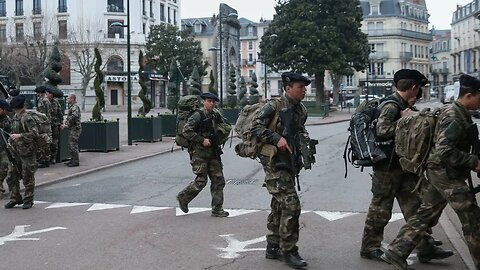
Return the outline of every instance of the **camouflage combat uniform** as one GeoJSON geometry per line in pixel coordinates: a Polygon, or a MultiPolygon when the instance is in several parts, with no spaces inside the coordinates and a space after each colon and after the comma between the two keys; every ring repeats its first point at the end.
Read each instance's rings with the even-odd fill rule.
{"type": "Polygon", "coordinates": [[[37,148],[35,144],[35,138],[39,136],[38,127],[33,118],[24,109],[14,116],[12,126],[12,134],[21,134],[21,137],[16,140],[9,139],[10,144],[12,147],[15,154],[16,165],[10,164],[9,167],[9,178],[6,180],[10,191],[10,200],[16,202],[22,202],[22,197],[20,193],[20,179],[22,179],[25,190],[23,199],[23,203],[33,202],[34,198],[35,181],[36,157],[37,148]]]}
{"type": "Polygon", "coordinates": [[[211,184],[210,188],[212,199],[211,203],[212,213],[219,212],[223,212],[223,207],[224,195],[223,190],[225,186],[225,181],[223,173],[223,166],[221,160],[222,149],[215,141],[216,134],[215,127],[219,121],[224,121],[222,116],[216,111],[207,112],[203,107],[189,117],[183,129],[183,134],[191,144],[188,149],[190,156],[190,162],[192,170],[196,177],[191,183],[178,194],[178,198],[188,204],[192,200],[196,197],[207,184],[208,178],[210,178],[211,184]],[[204,138],[208,138],[212,140],[212,144],[209,148],[202,145],[204,138]]]}
{"type": "Polygon", "coordinates": [[[61,105],[59,101],[55,98],[54,98],[50,101],[51,105],[51,115],[50,122],[51,120],[52,138],[52,142],[50,146],[50,155],[51,153],[50,163],[54,164],[56,161],[57,154],[58,150],[59,139],[60,133],[60,127],[63,122],[63,115],[64,113],[61,105]]]}
{"type": "MultiPolygon", "coordinates": [[[[268,217],[267,223],[267,227],[269,231],[267,235],[267,243],[275,246],[279,246],[284,253],[291,252],[296,252],[298,249],[297,244],[299,237],[299,219],[301,211],[300,201],[295,186],[295,178],[302,165],[295,161],[295,168],[292,168],[292,157],[288,151],[279,152],[272,157],[259,156],[265,172],[265,186],[272,197],[271,202],[271,211],[268,217]]],[[[265,104],[259,113],[255,117],[252,128],[252,132],[258,139],[267,144],[276,146],[281,137],[285,127],[282,121],[278,119],[278,123],[275,127],[275,132],[267,128],[279,112],[293,110],[290,129],[287,129],[303,136],[308,136],[305,126],[307,115],[307,111],[301,102],[295,101],[286,95],[276,100],[271,100],[265,104]]],[[[292,150],[299,149],[299,142],[288,142],[292,150]]],[[[298,155],[293,159],[298,160],[298,155]]]]}
{"type": "MultiPolygon", "coordinates": [[[[42,166],[43,164],[47,165],[49,164],[51,155],[50,148],[50,144],[46,144],[39,147],[37,149],[37,157],[38,161],[42,166]]],[[[39,97],[38,101],[37,102],[37,111],[42,113],[46,115],[48,119],[52,120],[51,114],[52,110],[51,109],[51,104],[47,97],[45,96],[43,97],[39,97]]],[[[51,137],[50,139],[47,141],[51,141],[51,137]]]]}
{"type": "Polygon", "coordinates": [[[465,181],[473,168],[477,165],[478,157],[470,153],[471,140],[468,136],[468,129],[473,123],[469,112],[462,104],[455,102],[444,107],[437,123],[433,148],[427,161],[427,175],[428,181],[422,181],[422,198],[423,202],[416,212],[401,229],[397,237],[391,244],[391,250],[405,260],[415,247],[421,240],[424,233],[428,228],[436,225],[448,202],[457,214],[462,224],[463,233],[476,267],[476,269],[480,269],[480,209],[475,202],[475,198],[465,181]]]}
{"type": "Polygon", "coordinates": [[[5,149],[7,140],[8,140],[9,135],[4,132],[10,133],[11,131],[11,121],[9,116],[7,115],[0,115],[0,127],[3,131],[0,130],[1,134],[0,135],[4,138],[0,137],[0,192],[5,192],[5,190],[3,186],[3,182],[7,176],[8,171],[8,167],[10,163],[5,149]]]}
{"type": "MultiPolygon", "coordinates": [[[[366,257],[370,253],[380,249],[385,227],[391,218],[394,200],[396,198],[406,221],[412,216],[421,204],[421,200],[419,194],[414,191],[418,178],[415,174],[404,172],[401,167],[398,156],[394,153],[394,143],[382,147],[388,158],[384,161],[373,165],[372,187],[371,191],[373,195],[368,211],[363,232],[361,250],[361,255],[366,257]]],[[[388,141],[394,139],[397,120],[401,117],[400,112],[410,106],[397,92],[392,95],[401,103],[401,108],[395,103],[388,103],[383,106],[380,113],[376,127],[376,133],[380,141],[388,141]]],[[[426,235],[426,240],[419,245],[419,249],[423,250],[429,247],[433,244],[433,239],[426,235]]]]}
{"type": "Polygon", "coordinates": [[[69,129],[69,147],[71,158],[71,162],[78,164],[79,162],[79,151],[78,142],[81,132],[81,112],[79,106],[75,103],[69,106],[68,112],[66,120],[66,125],[69,129]]]}

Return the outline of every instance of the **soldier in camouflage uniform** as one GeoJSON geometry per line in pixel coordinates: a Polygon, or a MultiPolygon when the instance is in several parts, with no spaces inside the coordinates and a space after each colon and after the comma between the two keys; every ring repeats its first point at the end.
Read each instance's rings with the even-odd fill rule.
{"type": "Polygon", "coordinates": [[[60,135],[60,126],[62,125],[64,112],[62,107],[59,101],[55,98],[53,93],[54,89],[50,88],[45,89],[47,93],[47,97],[50,102],[51,106],[51,118],[50,118],[52,134],[52,142],[50,146],[50,164],[55,164],[58,150],[59,139],[60,135]]]}
{"type": "Polygon", "coordinates": [[[0,192],[4,194],[5,190],[3,184],[3,182],[7,176],[8,168],[10,162],[7,155],[6,148],[8,137],[11,130],[11,122],[10,118],[8,114],[10,107],[8,102],[0,99],[0,158],[0,192]]]}
{"type": "Polygon", "coordinates": [[[69,127],[69,147],[71,158],[70,162],[64,163],[69,167],[75,167],[79,166],[79,151],[78,142],[81,132],[81,112],[79,107],[76,102],[76,97],[73,93],[67,96],[67,102],[69,105],[67,116],[65,123],[61,128],[69,127]]]}
{"type": "Polygon", "coordinates": [[[397,237],[381,258],[390,263],[397,269],[408,269],[406,259],[423,237],[427,229],[437,224],[443,210],[448,202],[457,214],[462,224],[463,233],[476,267],[476,269],[480,269],[480,209],[476,203],[474,195],[465,181],[470,175],[471,171],[480,172],[480,165],[479,158],[470,152],[473,140],[478,140],[478,131],[477,126],[473,124],[469,110],[477,110],[480,106],[480,81],[468,75],[461,75],[460,80],[460,89],[458,101],[443,107],[436,126],[434,142],[428,159],[426,172],[427,180],[422,182],[422,204],[413,216],[409,218],[407,224],[402,227],[397,237]],[[476,138],[470,138],[471,133],[476,138]]]}
{"type": "Polygon", "coordinates": [[[301,136],[308,136],[305,126],[307,115],[306,109],[301,102],[305,96],[306,87],[311,83],[309,79],[299,74],[286,72],[282,74],[285,95],[278,99],[268,101],[255,117],[252,128],[252,133],[265,144],[275,146],[276,152],[272,158],[260,154],[260,159],[266,175],[264,185],[272,197],[271,202],[271,211],[268,217],[267,224],[268,229],[266,255],[267,259],[283,259],[290,266],[294,268],[303,268],[308,265],[299,254],[297,244],[299,236],[299,219],[301,211],[300,201],[295,186],[295,178],[302,166],[296,150],[300,147],[298,140],[294,141],[282,136],[286,130],[301,136]],[[279,116],[283,112],[290,112],[291,117],[288,121],[279,116]],[[278,121],[273,130],[269,129],[272,121],[278,121]],[[289,123],[288,128],[285,123],[289,123]]]}
{"type": "Polygon", "coordinates": [[[196,197],[207,184],[208,178],[210,178],[211,184],[210,188],[212,199],[211,204],[212,210],[211,215],[215,217],[228,217],[229,213],[223,209],[224,196],[223,191],[225,185],[225,181],[223,173],[223,166],[221,160],[222,151],[220,147],[216,133],[216,125],[225,119],[214,109],[216,104],[219,100],[217,96],[211,93],[204,93],[199,96],[203,99],[203,107],[192,114],[188,119],[184,127],[183,132],[186,139],[191,142],[188,151],[190,155],[190,162],[193,172],[197,177],[184,189],[178,193],[177,198],[181,210],[186,213],[188,212],[188,203],[196,197]]]}
{"type": "Polygon", "coordinates": [[[26,112],[25,105],[25,96],[21,95],[15,97],[11,100],[10,105],[15,114],[13,118],[12,130],[9,141],[15,155],[16,164],[9,164],[9,177],[7,182],[10,192],[10,200],[5,206],[5,208],[12,208],[16,205],[24,203],[22,209],[28,209],[33,207],[35,183],[36,159],[36,151],[35,138],[39,137],[38,127],[34,119],[26,112]],[[23,199],[20,193],[20,179],[22,179],[25,189],[23,199]]]}
{"type": "MultiPolygon", "coordinates": [[[[398,158],[394,150],[394,139],[397,119],[410,113],[412,98],[416,97],[422,86],[428,83],[427,77],[415,70],[403,69],[394,74],[394,82],[398,91],[394,93],[393,97],[397,102],[386,103],[381,107],[376,129],[378,140],[385,143],[382,148],[388,158],[373,165],[372,188],[373,197],[369,207],[365,223],[360,254],[362,258],[382,261],[380,257],[383,253],[380,248],[383,237],[384,229],[391,217],[394,200],[396,198],[406,221],[412,216],[421,204],[419,193],[413,192],[419,178],[414,174],[403,171],[398,158]]],[[[417,254],[420,261],[425,262],[435,259],[440,259],[452,256],[453,252],[444,250],[436,246],[442,243],[435,242],[431,236],[427,234],[424,241],[418,246],[419,251],[417,254]]]]}
{"type": "MultiPolygon", "coordinates": [[[[37,94],[37,111],[42,113],[46,115],[48,119],[52,120],[51,113],[51,104],[49,100],[46,95],[47,87],[43,86],[39,86],[34,90],[37,94]]],[[[46,144],[39,147],[37,151],[38,167],[39,168],[49,167],[51,154],[50,151],[50,145],[46,144]]]]}

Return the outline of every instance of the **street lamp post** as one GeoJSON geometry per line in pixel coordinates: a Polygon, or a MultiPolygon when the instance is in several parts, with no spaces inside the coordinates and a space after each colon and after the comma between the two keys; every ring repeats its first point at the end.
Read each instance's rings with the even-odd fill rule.
{"type": "Polygon", "coordinates": [[[127,131],[128,145],[132,145],[132,128],[131,124],[132,120],[131,95],[131,63],[130,56],[131,52],[130,33],[130,6],[129,4],[130,0],[127,0],[126,4],[127,6],[126,12],[127,14],[127,21],[126,25],[118,22],[112,23],[109,27],[125,27],[127,30],[127,131]]]}

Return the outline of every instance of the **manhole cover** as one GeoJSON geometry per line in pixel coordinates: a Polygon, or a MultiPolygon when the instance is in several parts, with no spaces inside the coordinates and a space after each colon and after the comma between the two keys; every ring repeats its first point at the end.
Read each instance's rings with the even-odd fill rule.
{"type": "Polygon", "coordinates": [[[254,184],[258,182],[258,179],[230,179],[226,181],[227,184],[234,185],[250,185],[254,184]]]}

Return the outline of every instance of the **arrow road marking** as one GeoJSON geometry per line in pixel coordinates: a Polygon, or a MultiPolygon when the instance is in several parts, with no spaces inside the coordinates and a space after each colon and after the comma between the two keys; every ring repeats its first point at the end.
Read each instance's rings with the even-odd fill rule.
{"type": "Polygon", "coordinates": [[[0,245],[4,245],[6,242],[13,241],[37,241],[41,238],[19,238],[22,237],[36,234],[57,230],[65,230],[68,228],[62,227],[52,227],[40,230],[25,232],[25,228],[30,227],[30,225],[18,225],[20,226],[15,226],[15,227],[12,233],[6,236],[2,237],[0,237],[0,245]]]}
{"type": "Polygon", "coordinates": [[[264,251],[266,248],[246,248],[247,246],[265,241],[266,241],[266,237],[264,236],[256,238],[251,240],[243,241],[243,242],[238,240],[233,237],[233,234],[226,235],[220,235],[228,244],[226,248],[214,248],[221,251],[224,252],[218,255],[221,258],[229,259],[233,259],[239,257],[241,252],[260,251],[264,251]]]}

